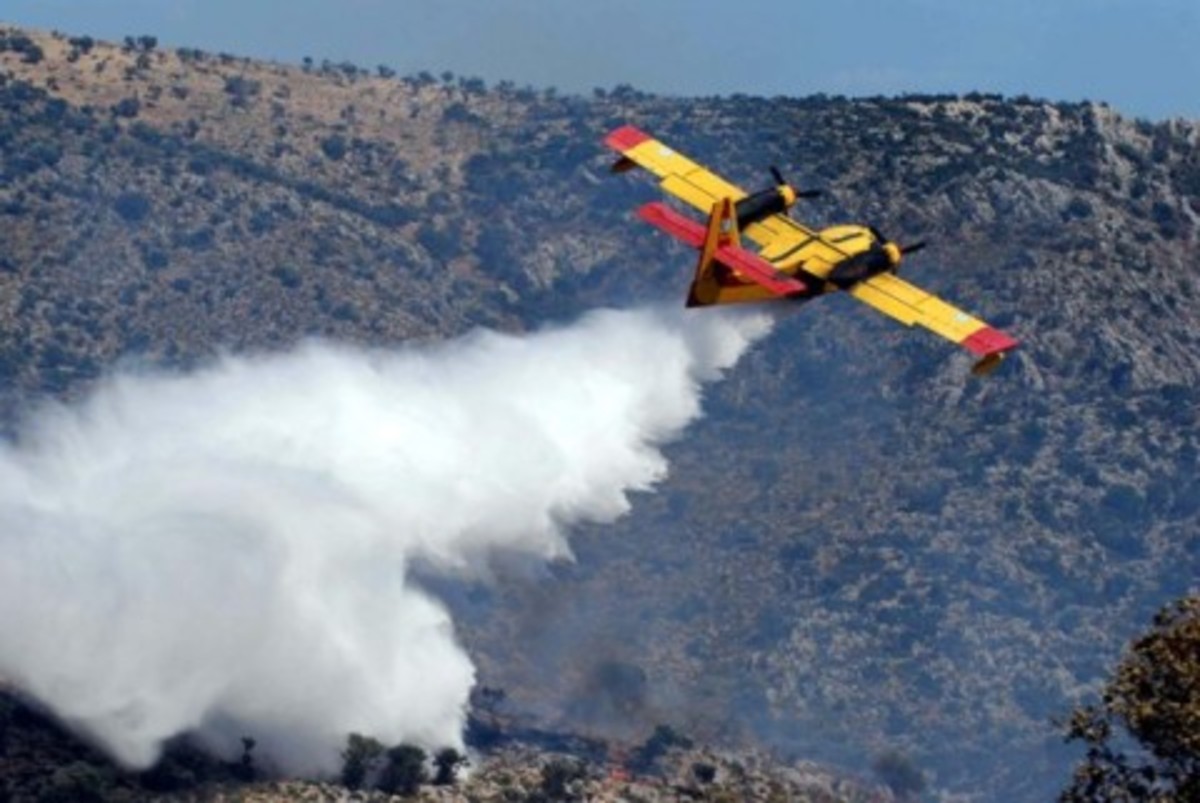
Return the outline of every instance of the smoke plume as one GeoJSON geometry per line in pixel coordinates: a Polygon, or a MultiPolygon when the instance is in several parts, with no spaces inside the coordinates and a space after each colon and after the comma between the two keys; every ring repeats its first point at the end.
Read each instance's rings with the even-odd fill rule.
{"type": "Polygon", "coordinates": [[[224,358],[187,375],[115,374],[77,405],[44,404],[26,418],[14,443],[0,444],[0,677],[41,701],[74,729],[132,768],[153,764],[165,739],[190,732],[219,754],[237,754],[241,736],[250,735],[283,771],[302,774],[334,770],[349,731],[433,747],[459,745],[474,671],[444,606],[410,580],[411,567],[456,576],[479,572],[497,550],[549,560],[570,555],[563,528],[576,520],[609,521],[628,510],[627,492],[650,487],[667,471],[659,448],[699,415],[700,384],[717,379],[770,324],[761,314],[598,311],[571,325],[519,337],[481,331],[448,343],[383,352],[312,342],[284,355],[224,358]]]}

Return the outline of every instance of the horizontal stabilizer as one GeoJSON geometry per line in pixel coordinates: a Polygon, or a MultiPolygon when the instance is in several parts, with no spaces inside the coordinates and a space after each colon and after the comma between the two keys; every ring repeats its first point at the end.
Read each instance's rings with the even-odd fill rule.
{"type": "MultiPolygon", "coordinates": [[[[713,258],[718,262],[732,269],[743,279],[758,285],[779,296],[790,296],[805,293],[807,289],[806,285],[798,279],[780,272],[770,263],[758,255],[734,245],[722,245],[716,249],[713,258]]],[[[662,202],[650,202],[637,209],[639,217],[675,238],[697,249],[704,248],[706,229],[704,225],[673,210],[662,202]]]]}
{"type": "Polygon", "coordinates": [[[706,231],[703,225],[673,210],[662,202],[652,202],[644,205],[638,209],[637,213],[643,220],[679,240],[695,248],[703,247],[706,231]]]}
{"type": "Polygon", "coordinates": [[[715,257],[717,261],[735,270],[740,276],[753,282],[780,296],[789,296],[803,294],[807,289],[806,285],[794,277],[781,273],[769,262],[755,254],[735,246],[723,246],[718,248],[715,257]]]}

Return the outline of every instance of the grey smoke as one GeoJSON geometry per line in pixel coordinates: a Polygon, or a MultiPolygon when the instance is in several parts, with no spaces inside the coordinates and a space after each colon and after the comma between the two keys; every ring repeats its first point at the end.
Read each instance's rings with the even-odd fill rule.
{"type": "Polygon", "coordinates": [[[570,556],[563,528],[580,520],[607,522],[629,510],[628,491],[650,488],[668,468],[659,448],[699,415],[701,383],[716,380],[770,324],[762,313],[638,310],[593,312],[572,325],[517,337],[482,331],[444,344],[383,352],[312,342],[286,354],[223,358],[202,370],[182,375],[114,374],[77,405],[45,404],[28,415],[15,442],[0,445],[0,678],[41,701],[74,729],[132,768],[154,763],[165,739],[190,732],[220,754],[236,755],[246,734],[287,773],[334,771],[347,732],[366,733],[386,742],[459,747],[474,670],[443,605],[410,581],[410,567],[457,576],[476,574],[498,550],[548,560],[570,556]]]}

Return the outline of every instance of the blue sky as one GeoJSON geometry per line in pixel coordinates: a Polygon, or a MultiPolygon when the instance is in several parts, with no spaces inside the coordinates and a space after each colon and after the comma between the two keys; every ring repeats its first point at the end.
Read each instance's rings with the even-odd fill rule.
{"type": "Polygon", "coordinates": [[[429,70],[584,93],[622,83],[650,92],[686,95],[730,94],[781,95],[988,91],[1069,100],[1104,100],[1128,115],[1158,119],[1179,116],[1200,119],[1200,0],[843,0],[839,2],[808,0],[687,0],[299,0],[6,0],[0,20],[117,40],[129,34],[156,34],[162,43],[295,62],[307,55],[371,67],[385,63],[405,73],[429,70]]]}

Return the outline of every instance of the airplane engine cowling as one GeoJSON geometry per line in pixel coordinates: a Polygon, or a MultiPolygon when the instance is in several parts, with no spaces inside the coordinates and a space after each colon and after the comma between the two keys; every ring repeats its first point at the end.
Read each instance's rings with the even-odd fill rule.
{"type": "Polygon", "coordinates": [[[741,229],[751,224],[762,220],[774,214],[786,212],[790,205],[789,200],[779,186],[754,193],[736,202],[735,211],[738,228],[741,229]]]}
{"type": "Polygon", "coordinates": [[[873,247],[868,250],[856,254],[835,265],[827,277],[830,282],[841,289],[847,289],[857,283],[876,275],[892,269],[893,263],[885,250],[881,247],[873,247]]]}

